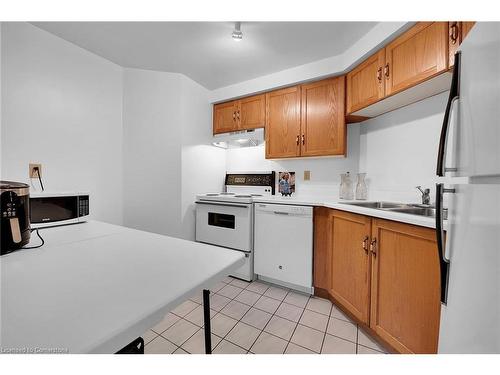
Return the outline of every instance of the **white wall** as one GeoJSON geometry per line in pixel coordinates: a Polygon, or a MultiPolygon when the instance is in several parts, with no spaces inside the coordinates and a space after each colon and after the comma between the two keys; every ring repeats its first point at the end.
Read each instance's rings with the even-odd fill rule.
{"type": "Polygon", "coordinates": [[[448,91],[397,110],[366,121],[361,124],[359,168],[360,172],[366,172],[369,185],[370,199],[385,199],[420,202],[420,194],[414,187],[418,185],[430,188],[433,194],[436,180],[435,173],[438,143],[448,94],[448,91]]]}
{"type": "Polygon", "coordinates": [[[226,162],[227,170],[232,172],[249,171],[285,171],[296,172],[296,191],[297,195],[321,194],[338,198],[340,179],[340,173],[344,173],[348,171],[353,175],[357,174],[359,161],[359,124],[352,124],[348,126],[348,148],[347,157],[332,157],[291,159],[269,160],[265,159],[265,146],[253,147],[227,150],[227,160],[226,162]],[[304,170],[311,171],[311,181],[303,181],[304,170]]]}
{"type": "Polygon", "coordinates": [[[2,65],[1,69],[2,111],[1,147],[2,179],[28,182],[28,162],[39,162],[43,164],[43,174],[46,190],[88,190],[91,194],[91,205],[94,218],[117,224],[122,223],[122,68],[106,60],[27,23],[15,23],[3,22],[2,27],[2,65]]]}
{"type": "Polygon", "coordinates": [[[209,91],[187,77],[182,76],[181,91],[182,131],[182,206],[181,210],[182,230],[182,238],[194,240],[195,236],[195,195],[211,191],[222,191],[226,169],[226,154],[225,150],[212,146],[212,107],[208,99],[209,91]]]}
{"type": "Polygon", "coordinates": [[[181,135],[179,107],[180,103],[180,75],[175,73],[167,73],[133,69],[124,69],[123,119],[124,205],[124,225],[153,232],[180,236],[180,223],[179,219],[181,187],[179,182],[181,178],[181,135]]]}
{"type": "Polygon", "coordinates": [[[124,225],[136,228],[167,235],[189,239],[194,239],[194,202],[196,194],[210,190],[218,191],[222,188],[225,166],[225,152],[209,145],[211,137],[211,107],[208,101],[208,91],[188,78],[180,74],[132,69],[124,69],[124,131],[123,135],[124,185],[124,225]]]}

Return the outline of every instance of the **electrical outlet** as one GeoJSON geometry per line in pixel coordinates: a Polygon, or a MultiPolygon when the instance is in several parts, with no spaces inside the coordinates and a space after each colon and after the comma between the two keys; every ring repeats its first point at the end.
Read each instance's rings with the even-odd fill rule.
{"type": "Polygon", "coordinates": [[[29,166],[29,177],[32,178],[38,178],[39,176],[42,177],[42,164],[36,163],[30,163],[29,166]],[[38,172],[37,170],[38,167],[38,172]]]}
{"type": "Polygon", "coordinates": [[[311,172],[309,170],[305,170],[304,173],[304,181],[309,181],[311,178],[311,172]]]}

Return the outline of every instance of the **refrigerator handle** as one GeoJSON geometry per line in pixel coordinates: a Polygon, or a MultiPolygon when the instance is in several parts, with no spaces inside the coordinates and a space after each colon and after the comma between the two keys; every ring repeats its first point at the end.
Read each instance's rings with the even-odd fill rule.
{"type": "Polygon", "coordinates": [[[461,53],[459,50],[455,55],[455,61],[454,65],[449,97],[447,103],[442,126],[439,143],[438,150],[437,166],[436,171],[437,176],[444,176],[446,171],[457,171],[453,168],[445,168],[445,158],[449,125],[452,110],[454,102],[459,98],[460,84],[460,67],[461,53]]]}
{"type": "Polygon", "coordinates": [[[448,281],[449,273],[450,259],[446,258],[445,251],[445,237],[443,221],[444,217],[443,212],[443,193],[454,193],[455,189],[445,189],[443,183],[436,183],[436,197],[435,206],[436,210],[435,221],[436,232],[438,252],[440,264],[441,295],[441,302],[446,305],[447,301],[448,281]]]}

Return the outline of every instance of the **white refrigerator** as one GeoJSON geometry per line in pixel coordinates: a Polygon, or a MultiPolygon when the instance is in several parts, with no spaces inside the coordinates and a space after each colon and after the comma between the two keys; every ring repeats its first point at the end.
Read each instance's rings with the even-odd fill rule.
{"type": "Polygon", "coordinates": [[[500,22],[482,22],[476,24],[462,44],[456,57],[449,99],[445,113],[438,154],[437,175],[443,177],[436,187],[436,227],[441,268],[442,304],[438,353],[500,353],[500,22]],[[442,214],[443,198],[448,206],[448,227],[443,229],[442,214]]]}

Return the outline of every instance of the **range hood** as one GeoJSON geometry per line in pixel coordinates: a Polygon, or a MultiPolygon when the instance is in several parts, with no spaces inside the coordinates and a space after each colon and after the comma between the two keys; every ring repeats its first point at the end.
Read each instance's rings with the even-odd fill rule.
{"type": "Polygon", "coordinates": [[[252,147],[261,145],[264,141],[264,128],[257,128],[259,129],[245,130],[232,132],[219,134],[214,135],[212,143],[214,146],[227,149],[228,148],[233,148],[252,147]]]}

